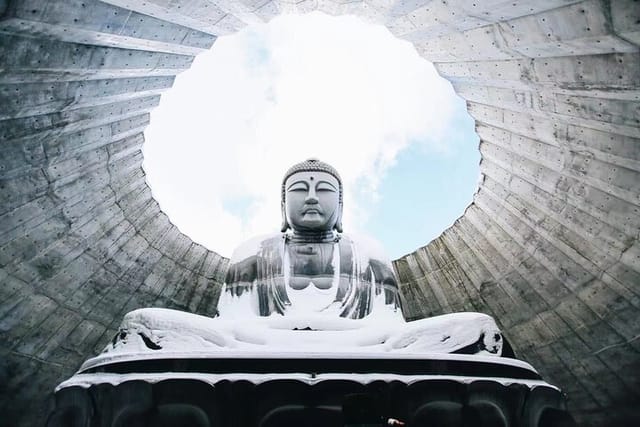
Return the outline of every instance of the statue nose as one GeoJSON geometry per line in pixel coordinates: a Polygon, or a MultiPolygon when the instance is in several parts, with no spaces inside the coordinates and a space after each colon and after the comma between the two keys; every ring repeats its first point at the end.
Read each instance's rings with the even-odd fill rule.
{"type": "Polygon", "coordinates": [[[312,204],[317,204],[318,202],[318,200],[316,192],[312,190],[308,192],[307,196],[305,199],[305,203],[312,204]]]}

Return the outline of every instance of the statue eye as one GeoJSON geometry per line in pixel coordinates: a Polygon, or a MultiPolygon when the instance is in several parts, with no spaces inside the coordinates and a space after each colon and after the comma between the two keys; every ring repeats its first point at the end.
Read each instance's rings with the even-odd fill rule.
{"type": "Polygon", "coordinates": [[[335,192],[337,191],[335,187],[331,184],[327,182],[322,181],[318,183],[316,187],[316,191],[330,191],[335,192]]]}
{"type": "Polygon", "coordinates": [[[294,183],[289,186],[288,191],[307,191],[308,189],[307,183],[299,181],[294,183]]]}

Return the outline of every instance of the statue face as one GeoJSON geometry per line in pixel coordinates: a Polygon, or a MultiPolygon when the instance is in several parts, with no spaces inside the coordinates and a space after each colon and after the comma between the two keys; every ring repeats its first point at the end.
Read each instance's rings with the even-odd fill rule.
{"type": "Polygon", "coordinates": [[[285,183],[285,211],[288,223],[295,231],[328,231],[333,229],[339,217],[340,210],[339,201],[339,181],[333,176],[327,172],[298,172],[290,176],[285,183]]]}

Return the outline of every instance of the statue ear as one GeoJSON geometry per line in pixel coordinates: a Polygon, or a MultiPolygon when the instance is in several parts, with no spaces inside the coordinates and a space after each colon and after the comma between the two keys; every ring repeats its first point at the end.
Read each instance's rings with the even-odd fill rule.
{"type": "Polygon", "coordinates": [[[282,219],[281,232],[286,232],[290,227],[287,220],[286,215],[285,204],[283,203],[281,203],[281,211],[282,219]]]}
{"type": "Polygon", "coordinates": [[[339,209],[338,217],[335,225],[334,228],[338,233],[342,233],[343,232],[342,221],[342,204],[340,204],[339,209]]]}

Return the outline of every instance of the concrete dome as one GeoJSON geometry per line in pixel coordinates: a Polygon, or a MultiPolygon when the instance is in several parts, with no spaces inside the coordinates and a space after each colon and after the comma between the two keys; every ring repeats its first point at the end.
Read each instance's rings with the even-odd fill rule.
{"type": "Polygon", "coordinates": [[[248,24],[267,21],[279,13],[320,10],[330,14],[353,14],[388,27],[397,37],[411,41],[466,100],[480,139],[482,181],[472,204],[454,225],[426,247],[395,261],[409,316],[415,318],[462,310],[484,311],[496,317],[521,358],[535,365],[546,379],[568,392],[570,409],[579,421],[589,425],[618,425],[640,419],[640,213],[640,8],[637,1],[504,0],[396,1],[144,0],[0,0],[0,268],[0,332],[0,372],[3,418],[25,426],[44,419],[53,386],[73,373],[84,359],[100,351],[114,333],[124,313],[142,306],[164,306],[212,315],[228,260],[194,243],[170,223],[153,198],[141,168],[143,132],[162,91],[171,87],[175,75],[189,67],[195,55],[210,47],[218,36],[231,33],[248,24]]]}

